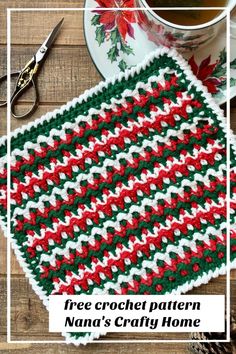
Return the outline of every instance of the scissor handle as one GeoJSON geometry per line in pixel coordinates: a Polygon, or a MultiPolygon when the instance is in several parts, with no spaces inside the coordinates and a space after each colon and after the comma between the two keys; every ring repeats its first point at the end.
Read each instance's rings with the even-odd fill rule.
{"type": "Polygon", "coordinates": [[[14,91],[11,98],[11,112],[13,116],[14,117],[18,119],[23,118],[25,118],[32,114],[36,109],[38,105],[39,98],[37,86],[35,80],[35,75],[37,71],[39,66],[36,62],[36,61],[34,56],[26,65],[20,73],[16,83],[14,91]],[[26,112],[22,114],[16,114],[15,109],[16,104],[18,100],[22,95],[29,87],[32,84],[34,88],[34,92],[35,96],[33,104],[29,111],[26,112]]]}
{"type": "MultiPolygon", "coordinates": [[[[7,74],[6,74],[2,76],[0,78],[0,83],[7,80],[7,74]]],[[[21,71],[15,71],[17,72],[13,72],[9,75],[12,77],[13,76],[19,76],[20,72],[21,71]]],[[[7,101],[2,102],[4,103],[0,103],[0,107],[5,106],[7,103],[7,101]]]]}
{"type": "Polygon", "coordinates": [[[28,85],[32,84],[34,88],[34,101],[32,106],[28,111],[23,113],[24,114],[17,114],[15,111],[16,102],[17,102],[20,97],[26,89],[26,87],[25,87],[18,91],[12,96],[11,101],[11,113],[13,117],[18,119],[30,117],[29,116],[34,113],[38,106],[39,98],[39,96],[37,86],[33,77],[31,81],[28,85]]]}
{"type": "MultiPolygon", "coordinates": [[[[11,113],[14,117],[18,119],[22,118],[26,118],[33,113],[36,109],[38,105],[39,97],[38,91],[35,80],[35,75],[33,75],[37,72],[38,66],[35,61],[34,56],[26,65],[22,71],[18,71],[14,72],[11,73],[11,77],[14,76],[18,76],[18,78],[15,86],[14,91],[11,97],[11,113]],[[15,109],[16,104],[18,100],[30,85],[33,85],[34,89],[34,101],[32,106],[29,111],[26,112],[22,114],[16,114],[15,109]]],[[[0,83],[6,80],[7,80],[7,74],[6,74],[1,77],[0,78],[0,83]]],[[[4,103],[0,103],[0,107],[6,105],[7,101],[2,102],[4,103]]]]}

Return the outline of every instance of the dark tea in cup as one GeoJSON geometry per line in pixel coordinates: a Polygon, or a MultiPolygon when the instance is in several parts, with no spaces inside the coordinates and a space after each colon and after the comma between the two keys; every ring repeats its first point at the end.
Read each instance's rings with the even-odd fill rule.
{"type": "MultiPolygon", "coordinates": [[[[217,10],[211,9],[213,10],[182,10],[184,11],[178,10],[152,10],[155,12],[161,17],[171,23],[179,25],[188,26],[194,26],[206,23],[212,20],[218,16],[223,10],[217,10]]],[[[227,0],[146,0],[146,3],[151,7],[211,7],[226,7],[228,2],[227,0]]]]}

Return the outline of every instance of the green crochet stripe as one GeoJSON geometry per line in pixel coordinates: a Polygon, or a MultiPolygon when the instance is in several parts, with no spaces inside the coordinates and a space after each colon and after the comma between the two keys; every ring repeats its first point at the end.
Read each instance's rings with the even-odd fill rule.
{"type": "MultiPolygon", "coordinates": [[[[23,135],[19,133],[16,137],[12,137],[11,142],[11,148],[22,148],[25,142],[29,141],[36,142],[37,136],[42,135],[49,136],[50,130],[53,129],[60,129],[65,122],[69,122],[73,123],[79,115],[87,115],[90,108],[99,109],[103,102],[110,104],[112,98],[114,97],[120,99],[125,86],[126,89],[133,90],[139,81],[146,83],[153,72],[157,73],[168,66],[173,67],[173,59],[169,57],[166,54],[158,58],[154,58],[152,64],[147,68],[142,70],[131,79],[131,77],[128,81],[123,78],[121,82],[117,82],[114,84],[109,84],[107,88],[100,94],[95,94],[85,102],[79,104],[78,102],[75,107],[71,107],[68,111],[64,111],[63,115],[57,114],[55,118],[49,121],[45,121],[36,127],[31,127],[29,131],[25,131],[23,135]]],[[[178,82],[179,86],[177,90],[181,90],[185,91],[186,87],[189,86],[190,82],[186,77],[182,70],[176,62],[174,62],[175,69],[179,78],[178,82]]],[[[196,90],[195,86],[191,86],[189,93],[194,95],[194,98],[201,101],[204,99],[202,92],[196,90]]],[[[205,114],[210,113],[211,118],[217,118],[210,107],[206,107],[205,114]]],[[[4,145],[0,147],[0,157],[6,155],[6,146],[4,145]]]]}
{"type": "MultiPolygon", "coordinates": [[[[24,243],[25,239],[25,234],[20,232],[16,232],[15,236],[20,246],[24,243]]],[[[34,225],[28,225],[30,230],[32,230],[39,234],[40,230],[40,225],[38,224],[34,225]]],[[[91,233],[92,227],[88,225],[88,228],[86,232],[81,232],[84,234],[89,236],[91,233]]],[[[66,244],[67,240],[62,239],[61,246],[59,245],[57,246],[63,248],[66,244]]],[[[74,240],[77,240],[80,234],[80,233],[75,232],[74,235],[74,240]]],[[[54,247],[55,246],[50,246],[49,244],[49,253],[51,249],[52,251],[54,247]]],[[[46,220],[44,220],[44,223],[48,226],[50,227],[51,224],[48,224],[46,220]]],[[[225,192],[225,188],[221,189],[218,185],[219,191],[221,190],[224,192],[225,192]]],[[[157,221],[162,221],[163,218],[158,217],[157,221]]],[[[36,251],[36,254],[41,254],[41,251],[36,251]]],[[[190,180],[194,180],[194,176],[191,176],[190,180]]],[[[204,170],[203,171],[202,169],[201,174],[204,175],[204,170]]],[[[19,219],[23,220],[23,215],[20,219],[20,216],[19,219]]],[[[12,233],[14,230],[15,229],[12,229],[12,233]]],[[[207,195],[208,195],[208,193],[204,194],[207,195]]],[[[217,200],[217,198],[213,200],[217,200]]],[[[141,200],[139,197],[139,201],[141,200]]],[[[106,217],[106,219],[104,221],[108,219],[106,217]]],[[[172,210],[171,210],[172,212],[174,211],[172,210]]],[[[153,217],[155,217],[154,214],[153,217]]],[[[110,229],[109,232],[111,232],[110,229]]]]}
{"type": "MultiPolygon", "coordinates": [[[[56,158],[59,162],[63,162],[63,156],[62,151],[67,151],[71,153],[71,155],[76,156],[76,143],[80,144],[88,148],[89,146],[89,137],[91,136],[96,137],[100,142],[101,135],[94,134],[94,130],[87,129],[85,133],[83,138],[76,136],[74,137],[69,145],[65,143],[60,145],[57,150],[49,150],[47,154],[46,158],[42,159],[43,158],[35,156],[35,162],[31,165],[27,164],[27,162],[21,166],[21,170],[17,172],[13,170],[11,172],[12,177],[16,177],[21,181],[23,181],[25,176],[25,172],[31,171],[37,174],[37,169],[38,164],[44,163],[44,167],[50,168],[50,158],[56,158]]],[[[161,136],[165,135],[170,128],[170,126],[162,127],[162,133],[160,133],[156,130],[149,132],[150,141],[153,136],[161,136]]],[[[200,109],[193,108],[193,112],[188,114],[188,123],[192,123],[194,118],[198,113],[200,109]]],[[[112,118],[118,120],[127,128],[127,117],[121,117],[117,116],[112,118]]],[[[106,129],[108,129],[111,133],[115,134],[115,123],[117,122],[112,122],[112,124],[106,124],[106,129]]],[[[175,127],[171,127],[172,130],[178,131],[182,123],[187,121],[183,118],[176,123],[175,127]]],[[[220,143],[225,144],[225,137],[223,132],[216,135],[220,143]]],[[[137,146],[139,146],[138,143],[142,142],[143,136],[141,137],[137,136],[137,146]]],[[[29,149],[28,151],[30,155],[35,155],[35,150],[29,149]]],[[[125,152],[128,145],[129,147],[133,143],[125,143],[125,149],[121,149],[125,152]]],[[[48,149],[48,145],[45,143],[41,143],[40,146],[48,149]]],[[[200,128],[204,126],[204,121],[200,121],[198,125],[200,128]]],[[[146,112],[142,112],[148,117],[150,117],[150,113],[146,112]]],[[[137,122],[137,118],[133,115],[132,119],[137,122]]],[[[17,161],[22,159],[19,155],[16,159],[17,161]]],[[[105,159],[99,158],[102,162],[105,159]]],[[[190,132],[186,128],[186,133],[190,132]]],[[[112,152],[116,155],[116,150],[112,152]]],[[[122,151],[119,148],[117,152],[122,151]]],[[[160,143],[160,147],[161,146],[165,145],[160,143]]],[[[53,140],[60,140],[59,138],[53,140]]]]}
{"type": "MultiPolygon", "coordinates": [[[[225,256],[220,259],[217,256],[218,252],[223,252],[225,255],[225,246],[217,243],[216,251],[206,250],[204,252],[204,258],[192,257],[190,264],[180,263],[177,266],[177,271],[173,272],[174,271],[169,271],[165,274],[163,278],[154,278],[152,286],[148,286],[143,284],[141,290],[140,288],[140,293],[150,292],[152,294],[156,294],[156,286],[159,284],[163,286],[163,290],[159,292],[160,295],[169,292],[173,291],[176,287],[176,282],[180,286],[186,283],[186,278],[180,275],[180,270],[187,270],[190,276],[187,276],[187,280],[190,282],[197,279],[199,276],[209,272],[209,269],[213,271],[218,268],[223,264],[225,264],[226,259],[225,256]],[[200,267],[204,271],[193,273],[192,267],[196,262],[200,267]],[[173,285],[168,279],[170,277],[176,277],[176,281],[173,285]],[[206,264],[205,257],[212,257],[213,261],[206,264]]],[[[173,254],[173,259],[177,258],[176,254],[173,254]]],[[[129,290],[128,294],[136,294],[129,290]]],[[[140,279],[137,274],[134,279],[140,279]]],[[[148,270],[152,273],[152,268],[148,270]]],[[[126,282],[123,287],[127,286],[126,282]]]]}
{"type": "MultiPolygon", "coordinates": [[[[140,294],[145,294],[145,292],[155,295],[157,293],[155,288],[158,284],[163,286],[163,290],[159,292],[159,295],[163,295],[169,293],[175,289],[179,286],[186,284],[191,284],[192,281],[204,276],[204,275],[210,271],[214,272],[217,269],[223,264],[220,262],[215,252],[209,251],[208,250],[204,252],[204,258],[200,259],[196,257],[192,258],[191,263],[187,265],[185,264],[178,264],[176,272],[170,271],[166,271],[163,278],[156,278],[153,283],[151,287],[143,284],[140,288],[140,294]],[[199,264],[201,271],[195,273],[191,270],[194,263],[199,264]],[[188,271],[189,275],[184,277],[180,276],[178,278],[177,274],[180,274],[180,270],[184,270],[188,271]],[[214,260],[210,263],[206,263],[205,258],[210,256],[214,260]],[[176,281],[171,281],[168,279],[174,277],[176,281]]],[[[78,339],[82,336],[82,338],[85,334],[85,332],[80,332],[76,333],[74,332],[69,333],[73,338],[78,339]]],[[[217,245],[217,252],[225,252],[225,247],[221,245],[217,245]]],[[[135,275],[133,280],[140,281],[140,275],[135,275]]],[[[129,290],[127,295],[136,295],[136,292],[129,290]]],[[[114,295],[116,291],[110,289],[108,294],[114,295]]],[[[225,262],[225,258],[223,258],[223,262],[225,262]]],[[[149,271],[152,272],[151,268],[149,271]]]]}
{"type": "MultiPolygon", "coordinates": [[[[123,238],[118,236],[114,236],[114,243],[113,245],[109,245],[104,242],[98,252],[90,251],[87,258],[82,258],[78,257],[78,260],[76,264],[80,263],[86,265],[89,269],[91,262],[91,257],[95,256],[101,259],[103,256],[104,249],[114,253],[114,245],[120,242],[126,246],[128,246],[129,236],[134,235],[137,239],[141,241],[143,236],[142,231],[143,228],[147,228],[152,233],[153,229],[150,224],[145,222],[141,222],[139,228],[134,230],[130,229],[127,229],[126,238],[123,238]]],[[[73,270],[67,266],[62,266],[59,272],[50,272],[51,277],[45,278],[41,278],[41,273],[38,268],[38,264],[36,258],[30,258],[27,254],[27,250],[26,246],[21,245],[20,250],[26,255],[27,263],[29,264],[29,268],[33,271],[36,277],[35,278],[43,287],[49,291],[49,295],[53,289],[53,285],[51,280],[54,276],[59,277],[63,280],[65,280],[65,270],[69,269],[73,270]]],[[[195,227],[193,230],[188,230],[188,235],[182,235],[176,236],[177,246],[179,242],[183,237],[184,238],[192,241],[194,233],[199,232],[195,227]]],[[[215,225],[216,229],[220,228],[221,223],[226,221],[224,217],[219,217],[221,218],[215,220],[215,225]]],[[[153,260],[156,250],[154,251],[150,251],[150,257],[146,257],[143,253],[143,259],[153,260]]],[[[213,224],[208,223],[201,225],[201,229],[203,233],[206,232],[207,228],[213,224]]],[[[157,252],[163,252],[164,254],[169,243],[168,244],[162,243],[162,248],[157,252]]],[[[131,269],[132,265],[127,267],[127,269],[131,269]]],[[[216,236],[212,236],[213,240],[216,236]]],[[[71,250],[72,253],[76,251],[71,250]]],[[[113,279],[115,282],[115,278],[113,278],[113,279]]],[[[115,255],[115,253],[112,254],[115,255]]]]}
{"type": "MultiPolygon", "coordinates": [[[[103,256],[102,248],[101,246],[101,251],[88,254],[88,259],[77,257],[73,265],[63,264],[61,266],[60,271],[50,271],[48,277],[50,279],[57,277],[66,282],[66,271],[70,271],[77,274],[79,264],[83,264],[87,266],[88,269],[91,269],[90,265],[91,257],[96,257],[101,261],[103,256]]],[[[150,251],[150,256],[147,256],[143,253],[142,257],[138,257],[138,261],[135,265],[138,269],[142,269],[142,262],[145,260],[152,260],[155,255],[157,251],[164,254],[168,246],[174,242],[169,242],[167,244],[162,243],[162,249],[155,249],[154,251],[150,251]]],[[[120,274],[129,275],[132,268],[133,268],[134,264],[132,263],[131,265],[125,265],[125,271],[113,272],[112,279],[107,277],[101,280],[101,285],[106,283],[108,281],[114,283],[116,283],[120,274]]],[[[181,235],[181,237],[176,237],[175,246],[179,245],[180,240],[185,239],[191,240],[194,233],[199,230],[194,229],[190,236],[186,235],[181,235]]],[[[117,255],[114,251],[114,246],[107,245],[107,247],[103,250],[108,250],[115,256],[117,255]]],[[[210,225],[209,223],[205,228],[205,225],[201,228],[205,231],[210,225]]],[[[45,266],[49,266],[48,262],[43,262],[42,265],[45,266]]],[[[217,238],[214,236],[210,236],[210,239],[214,240],[217,238]]],[[[199,245],[205,244],[199,240],[199,245]]],[[[191,249],[186,247],[186,253],[191,249]]],[[[93,289],[93,285],[91,285],[91,292],[93,289]]],[[[122,244],[128,245],[122,241],[122,244]]],[[[75,250],[71,250],[74,252],[71,252],[75,254],[75,250]]],[[[222,217],[221,221],[225,222],[222,217]]],[[[156,265],[161,266],[162,263],[156,265]]],[[[227,230],[222,230],[225,232],[227,230]]],[[[217,223],[219,225],[218,220],[217,223]]]]}
{"type": "MultiPolygon", "coordinates": [[[[189,201],[183,202],[178,202],[177,206],[174,209],[170,208],[165,208],[163,216],[160,217],[155,221],[163,223],[165,220],[166,216],[171,215],[174,217],[178,218],[179,214],[181,208],[191,213],[192,206],[191,205],[192,202],[197,202],[199,206],[204,206],[207,197],[211,198],[214,202],[218,202],[218,193],[222,192],[225,193],[226,191],[224,186],[218,185],[214,194],[206,190],[202,198],[192,195],[189,201]]],[[[39,216],[36,217],[36,224],[34,225],[30,223],[25,222],[22,231],[23,236],[26,229],[32,230],[38,233],[40,232],[41,224],[45,224],[49,228],[53,228],[53,223],[52,221],[54,217],[58,218],[60,221],[65,222],[65,211],[75,211],[75,206],[77,204],[76,202],[72,205],[65,204],[61,206],[60,211],[51,210],[48,215],[47,220],[43,217],[39,216]]],[[[150,200],[154,200],[157,192],[152,190],[151,189],[150,193],[143,192],[145,196],[137,196],[137,201],[135,204],[140,207],[144,197],[149,197],[150,200]]],[[[120,212],[122,212],[125,210],[129,210],[133,203],[133,201],[129,202],[124,202],[124,210],[117,205],[117,210],[112,212],[112,218],[116,218],[120,212]]],[[[99,226],[103,227],[105,222],[111,218],[104,213],[105,217],[99,219],[99,226]]],[[[91,225],[87,225],[89,235],[93,228],[97,226],[97,223],[92,221],[91,225]]],[[[157,205],[165,205],[164,200],[159,200],[161,201],[157,201],[157,205]]],[[[30,212],[34,213],[38,210],[32,208],[30,212]]],[[[148,207],[145,207],[145,211],[148,211],[148,207]]],[[[22,221],[25,216],[21,216],[22,221]]],[[[174,198],[174,194],[172,197],[174,198]]]]}
{"type": "MultiPolygon", "coordinates": [[[[122,182],[126,185],[128,176],[135,174],[136,177],[140,177],[140,175],[143,169],[147,169],[148,171],[153,172],[154,170],[154,163],[158,162],[163,165],[164,165],[168,156],[177,157],[180,155],[181,151],[187,147],[183,144],[178,144],[176,151],[172,151],[167,148],[164,152],[162,157],[152,156],[150,162],[140,161],[138,168],[127,167],[124,176],[115,173],[111,184],[103,183],[99,184],[99,191],[90,190],[86,198],[90,196],[96,196],[99,200],[99,195],[100,191],[104,188],[114,191],[117,182],[122,182]]],[[[192,138],[188,149],[189,153],[193,154],[194,145],[200,143],[202,147],[207,147],[207,139],[210,137],[206,134],[203,134],[201,142],[195,138],[192,138]]],[[[79,172],[73,172],[73,169],[71,178],[66,175],[63,179],[63,184],[56,185],[57,189],[62,189],[64,183],[69,182],[75,182],[79,172]]],[[[41,195],[41,191],[35,193],[33,198],[29,196],[27,200],[22,200],[21,207],[25,206],[30,200],[37,202],[41,195]]],[[[112,161],[115,161],[116,157],[116,154],[111,155],[105,154],[105,156],[100,158],[100,162],[96,166],[98,167],[102,167],[102,162],[107,158],[112,161]]],[[[47,184],[48,191],[44,191],[44,195],[51,195],[52,190],[55,188],[55,184],[51,185],[47,184]]],[[[95,163],[86,166],[85,170],[80,170],[81,173],[88,174],[95,163]]],[[[120,159],[120,165],[127,166],[127,161],[120,159]]],[[[86,187],[88,183],[87,180],[81,181],[81,186],[86,187]]],[[[11,204],[12,213],[18,205],[11,204]]],[[[215,163],[217,167],[225,162],[220,160],[219,164],[215,163]]],[[[138,148],[142,145],[142,141],[139,138],[138,148]]],[[[108,167],[106,170],[112,172],[113,167],[108,167]]],[[[151,148],[147,148],[146,151],[151,152],[151,148]]],[[[177,177],[177,183],[182,179],[177,177]]],[[[93,175],[95,179],[97,176],[95,172],[93,175]]],[[[118,153],[123,151],[119,148],[118,149],[118,153]]],[[[174,138],[171,140],[175,141],[178,140],[174,138]]],[[[136,153],[131,156],[135,157],[136,153]]],[[[199,170],[198,173],[202,173],[199,170]]],[[[85,202],[83,199],[81,202],[85,202]]]]}
{"type": "MultiPolygon", "coordinates": [[[[110,83],[107,88],[104,88],[101,93],[95,93],[85,101],[80,104],[78,102],[74,107],[70,107],[69,111],[64,111],[63,115],[57,114],[55,118],[49,121],[45,121],[36,127],[31,127],[29,131],[25,131],[24,135],[19,133],[17,136],[12,138],[12,148],[21,148],[25,142],[29,141],[35,142],[38,136],[41,135],[49,136],[50,130],[53,129],[60,129],[65,122],[74,122],[79,115],[87,115],[90,108],[100,109],[102,103],[110,104],[112,98],[120,99],[124,89],[133,90],[139,81],[146,83],[151,75],[156,74],[168,66],[173,67],[173,59],[164,54],[158,58],[154,58],[149,67],[140,70],[140,72],[127,81],[124,77],[120,82],[110,83]]],[[[184,91],[190,83],[186,78],[182,70],[177,63],[174,63],[175,68],[181,83],[180,89],[181,87],[184,91]],[[182,78],[186,81],[181,82],[182,78]]],[[[4,145],[0,150],[0,157],[5,155],[6,153],[4,145]]]]}

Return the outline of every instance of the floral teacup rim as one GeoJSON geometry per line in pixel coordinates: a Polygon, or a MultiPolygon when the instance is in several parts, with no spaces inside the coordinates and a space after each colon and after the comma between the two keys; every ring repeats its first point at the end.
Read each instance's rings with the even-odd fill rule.
{"type": "Polygon", "coordinates": [[[186,25],[181,25],[170,22],[165,19],[157,14],[154,10],[153,12],[153,7],[150,7],[146,0],[140,0],[140,4],[141,2],[145,11],[149,11],[153,17],[157,19],[165,25],[172,27],[176,29],[185,30],[198,30],[206,28],[216,24],[227,16],[227,8],[228,8],[230,12],[231,12],[236,5],[236,1],[234,0],[229,0],[223,11],[217,16],[208,22],[197,25],[190,26],[186,25]]]}

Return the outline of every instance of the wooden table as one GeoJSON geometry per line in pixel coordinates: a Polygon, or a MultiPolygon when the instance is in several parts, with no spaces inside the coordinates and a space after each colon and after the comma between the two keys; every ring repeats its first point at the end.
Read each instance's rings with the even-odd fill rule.
{"type": "MultiPolygon", "coordinates": [[[[89,88],[99,82],[101,78],[91,60],[84,41],[82,26],[82,12],[70,12],[56,11],[54,12],[18,12],[12,13],[12,70],[21,68],[28,60],[45,38],[55,24],[63,17],[65,18],[64,25],[51,52],[44,65],[38,79],[38,84],[40,95],[40,106],[36,113],[27,121],[11,120],[12,130],[22,125],[61,105],[72,98],[81,94],[85,89],[89,88]]],[[[184,354],[188,352],[188,344],[159,343],[115,344],[108,343],[92,344],[77,348],[73,345],[57,344],[6,344],[6,311],[2,310],[6,308],[6,241],[1,232],[0,243],[1,250],[0,265],[0,298],[2,306],[0,321],[0,351],[18,353],[57,353],[121,353],[125,352],[134,353],[141,353],[147,350],[149,354],[156,353],[184,354]]],[[[11,260],[12,307],[11,314],[12,340],[64,340],[59,334],[48,333],[48,313],[29,285],[13,254],[11,260]]],[[[6,7],[83,7],[83,1],[64,0],[44,0],[31,2],[27,0],[0,0],[0,75],[6,71],[6,7]]],[[[160,334],[132,334],[122,333],[118,334],[110,333],[103,339],[107,340],[112,339],[118,340],[125,339],[148,339],[183,338],[183,336],[160,334]]],[[[190,292],[193,294],[225,294],[225,277],[222,276],[206,285],[200,287],[190,292]]],[[[6,110],[1,109],[0,131],[1,135],[6,133],[6,110]]],[[[32,95],[27,93],[23,99],[19,108],[23,110],[28,108],[32,95]]],[[[232,298],[233,306],[236,307],[235,284],[236,272],[232,272],[232,298]]],[[[232,126],[236,129],[236,104],[232,101],[232,126]]],[[[185,339],[190,335],[186,334],[185,339]]]]}

